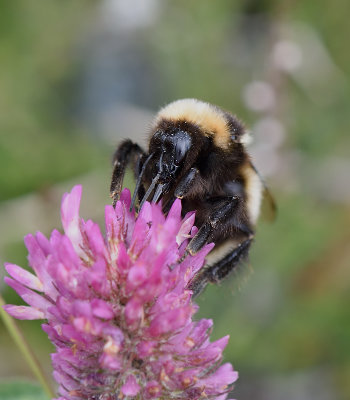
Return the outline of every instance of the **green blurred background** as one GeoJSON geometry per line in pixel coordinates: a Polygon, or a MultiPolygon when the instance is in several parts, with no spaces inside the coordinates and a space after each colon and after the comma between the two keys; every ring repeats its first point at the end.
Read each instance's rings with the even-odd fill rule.
{"type": "MultiPolygon", "coordinates": [[[[200,298],[200,316],[215,319],[214,338],[230,333],[231,338],[225,356],[241,374],[233,394],[239,400],[346,400],[350,398],[350,201],[349,119],[350,99],[349,0],[328,1],[218,0],[214,1],[126,0],[80,1],[26,0],[0,1],[0,260],[27,266],[23,235],[40,230],[46,234],[59,225],[59,205],[62,194],[78,182],[84,185],[82,215],[102,221],[103,206],[108,200],[111,155],[120,139],[128,137],[144,144],[150,120],[159,107],[177,98],[194,97],[217,104],[237,114],[254,133],[255,141],[250,150],[258,167],[274,193],[279,209],[277,221],[270,225],[262,219],[251,255],[251,266],[232,277],[220,288],[210,287],[200,298]]],[[[4,328],[0,325],[0,381],[15,377],[31,378],[31,374],[4,328]]],[[[50,346],[38,323],[24,322],[20,325],[50,376],[50,346]]],[[[0,290],[8,303],[20,302],[15,294],[1,283],[0,290]]]]}

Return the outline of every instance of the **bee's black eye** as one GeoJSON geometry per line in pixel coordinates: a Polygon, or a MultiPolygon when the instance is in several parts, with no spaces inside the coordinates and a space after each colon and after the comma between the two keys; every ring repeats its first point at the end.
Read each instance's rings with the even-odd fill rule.
{"type": "Polygon", "coordinates": [[[191,143],[190,143],[186,141],[180,141],[180,142],[176,144],[175,151],[175,163],[178,164],[182,161],[190,147],[191,143]]]}
{"type": "Polygon", "coordinates": [[[174,160],[177,165],[183,160],[186,154],[190,148],[192,143],[191,137],[186,132],[180,131],[176,133],[175,152],[175,160],[174,160]]]}

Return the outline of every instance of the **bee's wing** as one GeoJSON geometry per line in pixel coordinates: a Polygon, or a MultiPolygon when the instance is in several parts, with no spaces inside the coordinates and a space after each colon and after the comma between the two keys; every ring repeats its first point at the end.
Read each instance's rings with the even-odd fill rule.
{"type": "Polygon", "coordinates": [[[260,180],[263,186],[263,198],[261,208],[261,214],[263,218],[271,222],[272,222],[276,219],[277,211],[277,206],[273,196],[270,191],[264,180],[256,168],[252,163],[251,165],[252,167],[255,172],[260,180]]]}
{"type": "Polygon", "coordinates": [[[271,222],[272,222],[276,219],[277,211],[277,206],[275,201],[271,193],[266,185],[264,185],[263,195],[263,199],[262,203],[261,210],[262,217],[266,219],[271,222]]]}

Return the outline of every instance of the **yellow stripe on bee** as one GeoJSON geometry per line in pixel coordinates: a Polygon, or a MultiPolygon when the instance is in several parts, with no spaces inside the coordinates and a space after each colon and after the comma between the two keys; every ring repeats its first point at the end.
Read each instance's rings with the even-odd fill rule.
{"type": "Polygon", "coordinates": [[[155,127],[163,119],[176,121],[177,120],[185,120],[199,126],[205,135],[213,137],[214,143],[217,146],[225,149],[230,141],[230,132],[224,113],[218,108],[208,103],[193,99],[182,99],[173,102],[167,105],[160,110],[155,120],[155,127]]]}

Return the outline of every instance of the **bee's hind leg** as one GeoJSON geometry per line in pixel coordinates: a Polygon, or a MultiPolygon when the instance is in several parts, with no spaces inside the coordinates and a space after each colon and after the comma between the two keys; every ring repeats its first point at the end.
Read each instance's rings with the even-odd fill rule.
{"type": "Polygon", "coordinates": [[[214,265],[202,268],[194,277],[190,283],[189,282],[188,288],[193,291],[193,297],[194,297],[201,293],[204,289],[208,283],[218,284],[243,261],[247,257],[253,238],[249,238],[241,243],[225,256],[220,260],[214,264],[214,265]]]}

